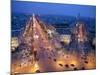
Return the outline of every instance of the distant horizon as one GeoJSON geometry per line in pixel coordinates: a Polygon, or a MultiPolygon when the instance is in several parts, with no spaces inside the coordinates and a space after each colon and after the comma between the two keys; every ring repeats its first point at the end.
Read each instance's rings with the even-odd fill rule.
{"type": "MultiPolygon", "coordinates": [[[[41,14],[34,14],[37,16],[52,16],[50,17],[55,16],[59,16],[64,17],[62,16],[67,17],[69,17],[78,18],[76,17],[81,18],[87,18],[96,19],[96,17],[83,16],[79,15],[81,16],[76,15],[78,16],[66,15],[62,15],[50,14],[45,14],[39,15],[41,14]]],[[[27,13],[22,13],[18,12],[20,13],[16,12],[12,12],[13,16],[16,14],[18,15],[21,14],[19,15],[23,14],[22,15],[30,16],[31,17],[34,13],[33,14],[27,13]]]]}
{"type": "Polygon", "coordinates": [[[80,13],[80,17],[97,18],[96,17],[96,6],[84,5],[79,5],[71,4],[67,4],[53,3],[39,2],[33,2],[19,1],[12,1],[12,13],[19,13],[20,14],[21,13],[29,15],[32,15],[33,13],[37,15],[39,14],[40,15],[54,15],[69,16],[75,17],[78,16],[80,13]],[[69,11],[66,11],[67,10],[69,11]]]}

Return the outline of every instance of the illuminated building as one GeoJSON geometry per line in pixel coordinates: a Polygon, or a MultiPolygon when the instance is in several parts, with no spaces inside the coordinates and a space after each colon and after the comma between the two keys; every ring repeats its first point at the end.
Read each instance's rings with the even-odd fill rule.
{"type": "Polygon", "coordinates": [[[18,39],[17,37],[12,37],[11,40],[11,50],[14,51],[16,47],[18,47],[19,44],[18,39]]]}

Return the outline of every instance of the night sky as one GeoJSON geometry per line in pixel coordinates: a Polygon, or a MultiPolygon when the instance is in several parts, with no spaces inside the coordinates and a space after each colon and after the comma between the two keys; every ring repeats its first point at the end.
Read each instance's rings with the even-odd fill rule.
{"type": "Polygon", "coordinates": [[[34,14],[32,13],[36,14],[45,15],[51,14],[49,15],[60,15],[73,16],[77,16],[79,14],[84,17],[90,17],[95,18],[96,14],[96,6],[84,5],[77,5],[73,4],[75,5],[71,4],[63,4],[51,3],[37,2],[32,2],[18,1],[12,1],[12,12],[15,13],[19,13],[34,14]]]}

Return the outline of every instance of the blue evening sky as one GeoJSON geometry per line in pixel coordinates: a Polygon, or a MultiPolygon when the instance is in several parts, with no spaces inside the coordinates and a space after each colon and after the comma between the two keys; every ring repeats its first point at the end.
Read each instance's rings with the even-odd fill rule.
{"type": "Polygon", "coordinates": [[[33,2],[19,1],[12,1],[12,12],[16,13],[20,13],[33,14],[33,13],[36,14],[47,15],[45,14],[56,15],[60,15],[73,16],[77,16],[79,14],[82,16],[87,17],[91,17],[95,18],[96,14],[96,6],[85,5],[81,5],[69,4],[63,4],[51,3],[37,2],[33,2]]]}

